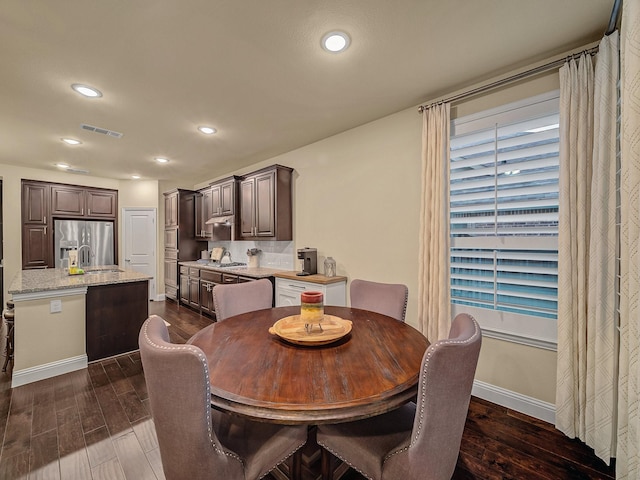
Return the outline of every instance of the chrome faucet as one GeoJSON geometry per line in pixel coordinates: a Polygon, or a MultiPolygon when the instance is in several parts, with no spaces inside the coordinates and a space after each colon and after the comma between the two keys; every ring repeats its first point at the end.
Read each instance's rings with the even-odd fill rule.
{"type": "Polygon", "coordinates": [[[91,261],[90,256],[91,258],[91,249],[89,245],[85,244],[82,244],[78,249],[78,267],[89,266],[91,261]],[[87,255],[87,260],[85,264],[83,264],[83,258],[81,254],[83,248],[86,248],[88,252],[87,255]]]}

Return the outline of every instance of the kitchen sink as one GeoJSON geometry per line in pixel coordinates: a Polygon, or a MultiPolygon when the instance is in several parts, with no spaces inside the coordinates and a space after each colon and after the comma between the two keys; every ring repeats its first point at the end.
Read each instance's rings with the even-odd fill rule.
{"type": "Polygon", "coordinates": [[[99,274],[114,273],[119,273],[124,272],[124,270],[116,269],[100,269],[98,270],[85,270],[85,275],[99,274]]]}

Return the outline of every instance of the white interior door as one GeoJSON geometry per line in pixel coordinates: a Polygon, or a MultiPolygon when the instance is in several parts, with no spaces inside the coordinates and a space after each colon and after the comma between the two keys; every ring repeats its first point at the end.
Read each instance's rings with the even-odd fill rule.
{"type": "Polygon", "coordinates": [[[140,209],[124,208],[124,230],[123,234],[124,242],[124,266],[148,275],[153,277],[149,282],[149,300],[156,300],[156,281],[157,277],[156,266],[156,213],[155,209],[140,209]]]}

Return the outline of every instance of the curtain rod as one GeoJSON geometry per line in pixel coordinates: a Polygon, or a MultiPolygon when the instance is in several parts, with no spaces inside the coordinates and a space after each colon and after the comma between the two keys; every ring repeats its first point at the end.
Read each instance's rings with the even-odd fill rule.
{"type": "Polygon", "coordinates": [[[609,35],[615,31],[619,18],[621,11],[621,7],[624,0],[615,0],[614,3],[607,30],[605,35],[609,35]]]}
{"type": "Polygon", "coordinates": [[[534,68],[494,82],[484,85],[478,87],[444,99],[432,102],[427,105],[422,105],[418,107],[418,112],[422,113],[427,109],[437,104],[447,103],[452,102],[497,88],[535,75],[541,73],[546,72],[561,66],[572,58],[577,59],[583,54],[595,55],[598,51],[598,45],[591,48],[562,58],[534,68]]]}

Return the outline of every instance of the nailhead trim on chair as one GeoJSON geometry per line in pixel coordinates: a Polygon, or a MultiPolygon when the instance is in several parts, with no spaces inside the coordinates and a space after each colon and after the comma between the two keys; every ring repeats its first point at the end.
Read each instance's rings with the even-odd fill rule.
{"type": "Polygon", "coordinates": [[[269,469],[263,473],[260,474],[259,479],[263,478],[265,476],[275,469],[278,465],[285,461],[290,457],[296,453],[299,449],[307,443],[307,442],[306,438],[305,441],[294,449],[290,454],[285,457],[279,462],[274,465],[269,469]]]}
{"type": "Polygon", "coordinates": [[[405,291],[405,297],[404,306],[402,314],[402,321],[405,321],[407,307],[408,301],[408,288],[406,288],[405,291]]]}
{"type": "MultiPolygon", "coordinates": [[[[156,344],[149,338],[147,329],[149,321],[144,324],[143,330],[145,338],[149,344],[156,348],[164,350],[186,350],[196,354],[198,358],[201,362],[205,373],[206,393],[205,403],[210,405],[211,398],[209,370],[206,359],[199,348],[191,345],[177,345],[171,344],[171,346],[161,345],[156,344]]],[[[233,458],[238,461],[245,467],[244,460],[235,453],[227,451],[215,441],[212,430],[211,411],[211,407],[206,409],[206,414],[208,429],[208,433],[210,441],[215,451],[220,454],[233,458]]]]}
{"type": "MultiPolygon", "coordinates": [[[[434,351],[430,351],[427,355],[427,359],[424,363],[422,371],[422,382],[421,397],[418,426],[414,435],[409,445],[397,451],[389,453],[383,460],[383,464],[392,456],[405,451],[414,445],[421,433],[424,419],[424,404],[427,391],[426,392],[427,378],[427,366],[434,351]]],[[[463,344],[471,342],[479,335],[480,331],[474,317],[470,315],[466,314],[473,320],[474,328],[474,333],[467,340],[458,340],[444,339],[436,342],[435,346],[457,344],[463,344]]]]}
{"type": "Polygon", "coordinates": [[[373,480],[373,477],[364,472],[357,467],[352,464],[347,460],[340,455],[329,448],[324,444],[320,442],[317,442],[321,447],[330,452],[336,457],[338,458],[355,470],[357,471],[369,480],[373,480]]]}

